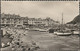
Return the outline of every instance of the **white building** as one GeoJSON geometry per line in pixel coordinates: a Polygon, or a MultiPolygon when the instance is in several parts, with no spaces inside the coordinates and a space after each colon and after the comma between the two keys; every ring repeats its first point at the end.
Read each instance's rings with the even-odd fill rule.
{"type": "Polygon", "coordinates": [[[11,14],[13,15],[9,14],[5,14],[3,12],[1,15],[1,25],[4,26],[14,26],[19,25],[23,25],[23,20],[19,15],[11,14]]]}

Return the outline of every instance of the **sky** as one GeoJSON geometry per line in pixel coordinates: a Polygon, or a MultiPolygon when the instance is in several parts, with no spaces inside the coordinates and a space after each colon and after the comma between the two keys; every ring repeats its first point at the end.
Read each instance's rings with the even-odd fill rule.
{"type": "Polygon", "coordinates": [[[49,17],[54,20],[57,21],[57,20],[61,22],[62,16],[62,12],[63,14],[64,22],[66,23],[72,21],[78,14],[79,16],[79,2],[77,1],[1,1],[1,13],[10,14],[14,14],[18,15],[18,14],[23,17],[27,17],[26,16],[30,18],[39,18],[46,19],[44,18],[49,17]]]}

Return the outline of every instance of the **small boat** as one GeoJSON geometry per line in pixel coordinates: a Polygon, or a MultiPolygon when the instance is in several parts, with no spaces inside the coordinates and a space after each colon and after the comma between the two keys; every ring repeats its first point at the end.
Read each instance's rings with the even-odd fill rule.
{"type": "Polygon", "coordinates": [[[79,35],[80,34],[79,31],[73,31],[74,36],[75,35],[79,35]]]}
{"type": "Polygon", "coordinates": [[[56,35],[61,36],[70,36],[72,34],[68,32],[69,33],[65,32],[67,33],[63,32],[56,32],[56,35]]]}
{"type": "Polygon", "coordinates": [[[29,30],[31,28],[26,28],[24,29],[29,30]]]}
{"type": "Polygon", "coordinates": [[[39,29],[40,32],[47,32],[49,30],[43,29],[39,29]]]}
{"type": "Polygon", "coordinates": [[[37,28],[32,28],[28,30],[32,31],[39,31],[39,29],[37,28]]]}
{"type": "Polygon", "coordinates": [[[56,35],[61,36],[68,36],[73,34],[69,31],[67,31],[63,25],[63,13],[62,15],[62,22],[61,27],[59,31],[55,32],[56,35]]]}

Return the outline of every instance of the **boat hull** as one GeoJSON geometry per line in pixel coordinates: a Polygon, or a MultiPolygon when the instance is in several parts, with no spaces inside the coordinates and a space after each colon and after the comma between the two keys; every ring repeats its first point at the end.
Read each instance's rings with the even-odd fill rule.
{"type": "Polygon", "coordinates": [[[79,35],[80,34],[79,31],[74,31],[73,34],[75,35],[79,35]]]}
{"type": "Polygon", "coordinates": [[[58,33],[55,35],[62,36],[70,36],[72,34],[70,33],[58,33]]]}

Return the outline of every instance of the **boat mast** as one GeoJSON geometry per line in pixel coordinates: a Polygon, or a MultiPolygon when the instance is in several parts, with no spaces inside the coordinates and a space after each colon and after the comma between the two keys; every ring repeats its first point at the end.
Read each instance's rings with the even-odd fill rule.
{"type": "Polygon", "coordinates": [[[62,14],[62,26],[63,24],[63,12],[62,14]]]}
{"type": "Polygon", "coordinates": [[[61,31],[63,31],[63,12],[62,14],[62,20],[61,27],[61,31]]]}

